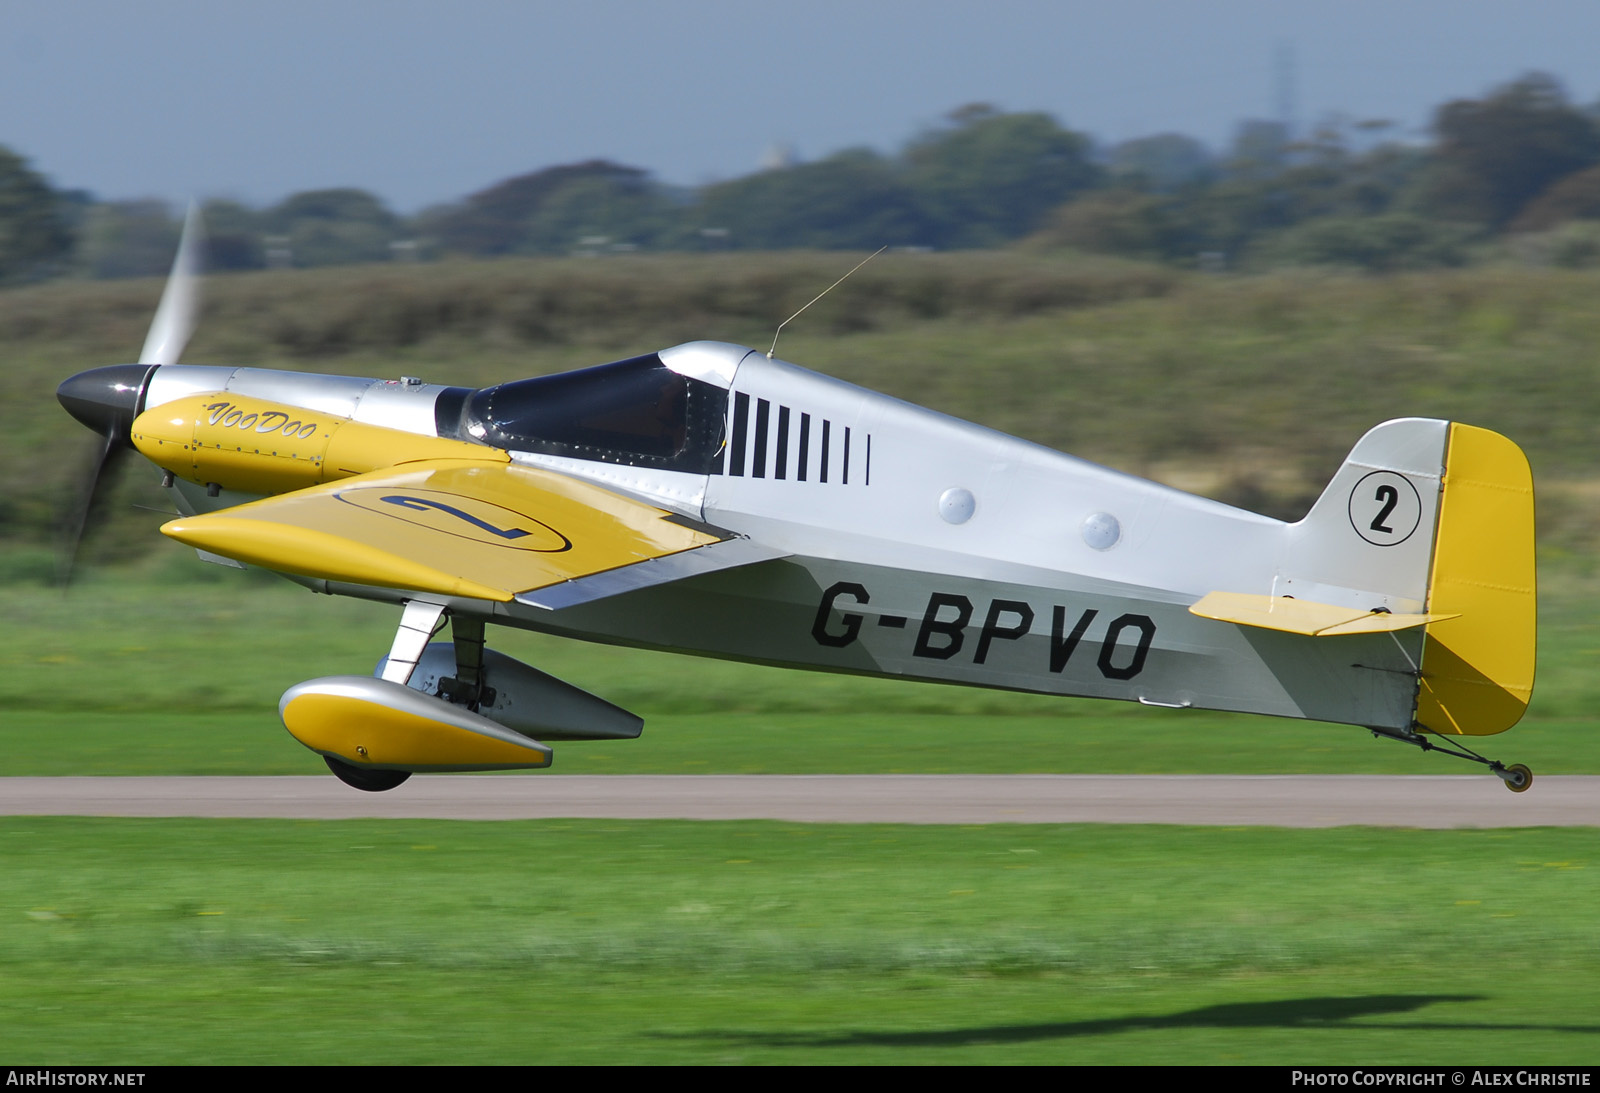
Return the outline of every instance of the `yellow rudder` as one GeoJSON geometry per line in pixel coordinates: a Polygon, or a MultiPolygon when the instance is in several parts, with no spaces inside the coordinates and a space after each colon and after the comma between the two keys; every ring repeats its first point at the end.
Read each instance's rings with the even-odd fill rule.
{"type": "Polygon", "coordinates": [[[1505,731],[1520,720],[1531,697],[1535,673],[1537,612],[1534,549],[1534,500],[1531,473],[1526,457],[1513,441],[1487,430],[1452,422],[1449,435],[1426,611],[1459,616],[1427,625],[1415,718],[1421,730],[1453,735],[1488,735],[1505,731]]]}

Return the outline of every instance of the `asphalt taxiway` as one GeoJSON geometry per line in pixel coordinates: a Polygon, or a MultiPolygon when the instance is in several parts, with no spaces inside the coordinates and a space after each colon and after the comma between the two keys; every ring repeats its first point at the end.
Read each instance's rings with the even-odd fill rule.
{"type": "Polygon", "coordinates": [[[422,775],[387,793],[360,793],[329,777],[0,777],[0,815],[337,819],[370,817],[480,820],[578,818],[731,820],[758,819],[810,822],[949,824],[1028,823],[1144,823],[1315,828],[1353,825],[1426,828],[1600,826],[1600,776],[1542,776],[1527,793],[1512,794],[1492,775],[1437,776],[1047,775],[422,775]]]}

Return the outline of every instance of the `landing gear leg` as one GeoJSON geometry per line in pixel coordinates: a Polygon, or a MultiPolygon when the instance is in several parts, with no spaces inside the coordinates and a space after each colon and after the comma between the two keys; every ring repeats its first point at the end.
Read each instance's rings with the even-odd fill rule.
{"type": "Polygon", "coordinates": [[[486,685],[484,668],[485,624],[481,617],[453,614],[451,618],[452,635],[456,661],[456,676],[439,679],[438,690],[439,697],[478,713],[483,706],[493,706],[496,698],[496,690],[486,685]]]}
{"type": "Polygon", "coordinates": [[[392,682],[407,684],[430,639],[441,626],[446,612],[444,606],[420,601],[406,601],[403,610],[402,619],[383,669],[382,678],[392,682]]]}
{"type": "Polygon", "coordinates": [[[1415,746],[1424,751],[1438,751],[1485,765],[1506,784],[1507,788],[1516,793],[1525,792],[1533,783],[1533,774],[1526,765],[1516,764],[1509,767],[1498,761],[1489,759],[1472,751],[1455,740],[1447,743],[1442,740],[1436,742],[1425,735],[1409,729],[1402,731],[1368,727],[1374,736],[1392,739],[1415,746]]]}

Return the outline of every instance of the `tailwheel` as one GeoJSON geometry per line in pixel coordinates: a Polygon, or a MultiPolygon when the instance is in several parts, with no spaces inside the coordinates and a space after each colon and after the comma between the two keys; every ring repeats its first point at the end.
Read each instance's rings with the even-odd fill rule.
{"type": "Polygon", "coordinates": [[[1505,783],[1508,789],[1516,793],[1521,793],[1530,788],[1533,780],[1533,775],[1530,769],[1524,764],[1517,764],[1507,767],[1495,763],[1491,768],[1505,783]]]}
{"type": "Polygon", "coordinates": [[[1412,729],[1396,730],[1368,726],[1369,730],[1377,737],[1392,739],[1415,746],[1424,751],[1438,751],[1487,766],[1491,772],[1498,776],[1512,792],[1521,793],[1527,791],[1532,785],[1533,775],[1529,767],[1523,764],[1506,765],[1498,761],[1489,759],[1473,751],[1456,738],[1434,740],[1412,729]]]}
{"type": "Polygon", "coordinates": [[[359,790],[370,792],[379,792],[394,789],[406,781],[412,773],[408,771],[403,771],[360,768],[331,756],[323,755],[324,760],[330,771],[346,784],[359,790]]]}

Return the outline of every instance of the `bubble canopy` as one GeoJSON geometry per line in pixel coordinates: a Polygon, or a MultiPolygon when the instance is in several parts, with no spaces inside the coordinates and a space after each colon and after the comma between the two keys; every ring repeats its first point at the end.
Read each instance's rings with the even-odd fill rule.
{"type": "Polygon", "coordinates": [[[701,474],[710,473],[722,446],[728,394],[724,389],[670,370],[655,353],[567,373],[511,382],[460,394],[459,399],[441,400],[441,412],[447,401],[461,405],[458,421],[440,420],[441,433],[477,440],[504,449],[701,474]]]}

